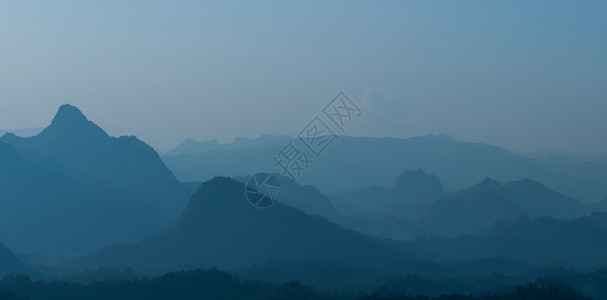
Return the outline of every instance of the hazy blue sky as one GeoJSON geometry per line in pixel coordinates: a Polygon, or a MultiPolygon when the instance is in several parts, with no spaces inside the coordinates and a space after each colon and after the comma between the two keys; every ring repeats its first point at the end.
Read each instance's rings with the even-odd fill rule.
{"type": "Polygon", "coordinates": [[[519,151],[562,150],[585,153],[607,152],[607,1],[363,1],[274,1],[270,2],[134,1],[6,1],[0,2],[0,129],[46,126],[61,103],[72,103],[112,135],[134,135],[162,150],[170,149],[186,137],[227,141],[238,136],[254,137],[263,133],[295,135],[341,89],[363,108],[363,118],[350,123],[346,135],[410,137],[429,133],[448,133],[459,139],[495,144],[519,151]]]}

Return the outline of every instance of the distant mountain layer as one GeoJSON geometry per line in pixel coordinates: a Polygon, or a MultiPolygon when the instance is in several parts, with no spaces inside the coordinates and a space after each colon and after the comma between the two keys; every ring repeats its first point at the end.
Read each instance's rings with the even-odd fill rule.
{"type": "Polygon", "coordinates": [[[260,209],[253,206],[246,200],[244,184],[227,178],[217,177],[203,184],[191,199],[181,216],[169,229],[138,242],[104,249],[80,261],[80,266],[131,266],[140,269],[164,269],[176,266],[207,265],[226,267],[241,267],[271,259],[278,260],[317,258],[324,258],[347,263],[366,264],[411,258],[413,251],[401,244],[378,240],[364,236],[356,232],[344,229],[317,216],[308,215],[296,209],[278,204],[268,209],[260,209]]]}
{"type": "Polygon", "coordinates": [[[559,220],[548,217],[542,217],[532,220],[526,217],[521,217],[512,221],[503,221],[497,222],[485,232],[477,236],[462,236],[455,238],[419,238],[412,242],[428,253],[445,260],[463,260],[473,258],[497,256],[503,256],[519,260],[523,262],[538,265],[562,265],[595,266],[607,263],[607,232],[604,227],[607,222],[607,213],[596,213],[589,217],[583,217],[571,220],[559,220]]]}
{"type": "Polygon", "coordinates": [[[503,185],[494,180],[487,178],[483,182],[453,193],[445,193],[437,176],[427,175],[422,169],[414,172],[407,171],[400,175],[391,189],[374,187],[346,193],[330,195],[340,213],[344,213],[357,221],[348,220],[343,217],[341,224],[368,234],[399,239],[408,239],[421,235],[453,236],[480,232],[498,220],[513,220],[522,214],[534,218],[545,216],[561,219],[572,219],[585,215],[585,207],[578,201],[556,192],[533,180],[527,179],[515,181],[503,185]]]}
{"type": "Polygon", "coordinates": [[[167,156],[171,156],[183,154],[197,154],[212,150],[232,150],[243,149],[267,145],[270,144],[279,144],[286,143],[294,138],[287,135],[279,136],[263,135],[257,138],[252,139],[241,137],[236,139],[230,143],[220,143],[216,140],[201,141],[199,142],[189,138],[185,140],[176,148],[166,153],[167,156]]]}
{"type": "MultiPolygon", "coordinates": [[[[512,181],[528,178],[544,183],[550,188],[585,202],[595,202],[607,196],[607,187],[604,183],[607,177],[607,161],[573,162],[565,158],[540,160],[517,155],[499,147],[483,144],[463,142],[441,136],[426,136],[407,139],[350,137],[340,136],[318,157],[314,157],[314,162],[298,178],[299,183],[315,185],[325,194],[358,190],[373,186],[383,186],[401,174],[403,170],[415,170],[422,169],[439,177],[446,190],[452,191],[464,188],[479,182],[488,177],[504,182],[512,181]]],[[[195,154],[186,154],[161,157],[167,165],[182,181],[205,181],[217,175],[230,176],[238,176],[260,172],[281,172],[274,164],[272,157],[277,154],[285,144],[269,144],[244,149],[211,151],[195,154]]],[[[304,149],[304,145],[298,144],[304,149]]]]}
{"type": "Polygon", "coordinates": [[[45,128],[37,128],[17,129],[7,129],[1,130],[0,128],[0,136],[1,136],[7,133],[12,133],[18,136],[23,137],[29,137],[37,135],[45,128]]]}
{"type": "Polygon", "coordinates": [[[572,161],[596,161],[598,160],[607,161],[607,153],[585,154],[576,154],[564,151],[540,151],[542,152],[524,153],[520,154],[531,158],[548,159],[557,159],[561,157],[564,157],[572,161]]]}
{"type": "Polygon", "coordinates": [[[454,193],[435,203],[426,216],[416,224],[428,235],[446,235],[450,236],[465,233],[474,233],[486,228],[498,219],[511,220],[522,214],[534,218],[545,216],[562,219],[571,219],[585,215],[584,207],[577,201],[549,189],[541,183],[528,179],[511,182],[503,185],[494,180],[487,178],[482,182],[471,187],[454,193]]]}
{"type": "Polygon", "coordinates": [[[443,187],[439,178],[434,175],[428,175],[422,170],[415,171],[405,171],[397,178],[391,188],[375,187],[366,188],[349,192],[333,194],[329,196],[341,213],[348,215],[367,215],[381,217],[397,217],[409,220],[414,220],[420,218],[427,213],[432,204],[444,196],[445,192],[443,187]]]}
{"type": "MultiPolygon", "coordinates": [[[[533,219],[523,216],[509,220],[494,221],[488,228],[474,235],[461,235],[452,238],[436,237],[420,237],[408,242],[374,239],[346,229],[320,218],[280,204],[268,209],[258,209],[249,204],[245,198],[243,184],[227,178],[217,177],[203,184],[190,201],[180,218],[168,229],[138,242],[105,248],[76,262],[74,266],[81,267],[111,266],[115,267],[128,266],[145,270],[162,270],[192,266],[213,266],[238,268],[268,261],[287,261],[291,259],[325,259],[348,264],[365,265],[390,265],[408,261],[427,261],[452,262],[500,257],[512,259],[533,265],[594,266],[607,263],[607,213],[594,213],[589,217],[561,220],[543,216],[533,219]]],[[[496,182],[487,181],[463,193],[481,193],[496,182]]],[[[499,197],[489,201],[503,201],[499,197]]],[[[508,184],[498,186],[507,189],[508,184]]]]}
{"type": "Polygon", "coordinates": [[[133,136],[115,138],[108,135],[100,128],[89,120],[74,106],[64,105],[59,110],[50,125],[36,136],[24,138],[9,133],[0,137],[0,239],[21,251],[76,252],[91,250],[107,244],[136,239],[160,230],[176,218],[184,206],[192,190],[177,180],[160,159],[153,149],[133,136]]]}

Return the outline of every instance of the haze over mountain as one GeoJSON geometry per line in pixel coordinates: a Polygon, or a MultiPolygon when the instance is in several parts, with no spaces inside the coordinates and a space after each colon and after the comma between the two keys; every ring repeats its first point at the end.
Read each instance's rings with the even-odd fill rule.
{"type": "Polygon", "coordinates": [[[541,183],[528,179],[514,181],[503,185],[494,180],[487,178],[482,182],[455,192],[445,193],[439,179],[433,175],[427,175],[422,169],[414,172],[406,171],[398,177],[392,188],[373,187],[356,191],[329,195],[339,212],[350,217],[340,219],[340,224],[367,234],[398,239],[409,239],[422,235],[452,236],[480,232],[498,220],[512,220],[522,214],[533,218],[548,216],[560,219],[571,219],[585,215],[587,208],[576,200],[551,190],[541,183]]]}
{"type": "Polygon", "coordinates": [[[24,138],[8,133],[0,138],[0,163],[5,166],[0,171],[0,177],[5,178],[0,183],[1,196],[0,209],[0,239],[21,251],[68,252],[90,250],[108,244],[140,238],[163,228],[173,220],[185,205],[191,191],[190,186],[179,182],[161,161],[154,150],[133,136],[115,138],[108,135],[100,128],[85,117],[76,107],[65,105],[60,107],[51,124],[36,136],[24,138]]]}
{"type": "Polygon", "coordinates": [[[174,149],[166,153],[167,156],[171,156],[183,154],[197,154],[211,150],[232,150],[256,147],[271,144],[283,144],[293,139],[293,137],[286,135],[279,136],[267,135],[264,134],[254,139],[252,139],[241,137],[235,139],[229,143],[220,143],[216,140],[201,141],[199,142],[189,138],[186,139],[174,149]]]}
{"type": "Polygon", "coordinates": [[[517,153],[531,158],[546,159],[564,157],[572,161],[595,161],[599,160],[602,161],[607,161],[607,153],[582,154],[577,154],[566,151],[538,151],[540,152],[524,153],[517,153]]]}
{"type": "Polygon", "coordinates": [[[32,269],[16,257],[4,244],[0,243],[0,278],[5,276],[5,275],[18,273],[25,274],[30,274],[32,269]]]}
{"type": "Polygon", "coordinates": [[[585,215],[584,207],[577,201],[555,192],[549,189],[542,184],[528,179],[511,182],[503,185],[494,180],[487,178],[482,182],[471,187],[454,193],[435,203],[430,211],[417,225],[430,235],[450,236],[468,233],[477,233],[498,220],[512,220],[522,214],[534,218],[545,216],[562,219],[571,219],[585,215]]]}
{"type": "MultiPolygon", "coordinates": [[[[131,266],[141,270],[153,270],[212,265],[233,268],[239,268],[271,260],[284,261],[291,259],[326,259],[347,264],[380,265],[406,261],[432,261],[455,262],[497,257],[519,260],[532,265],[590,266],[607,262],[607,237],[605,213],[595,213],[591,216],[564,220],[543,216],[531,219],[523,215],[507,220],[498,220],[473,235],[459,235],[453,238],[437,237],[420,237],[408,242],[403,242],[374,239],[340,227],[317,216],[305,214],[297,209],[278,204],[270,209],[258,209],[249,204],[244,196],[244,185],[231,179],[218,177],[203,184],[190,201],[180,218],[169,229],[138,242],[105,248],[74,263],[79,268],[105,265],[114,267],[131,266]],[[365,253],[381,253],[369,258],[365,253]]],[[[500,195],[523,184],[542,185],[523,181],[502,185],[488,178],[482,183],[460,192],[452,201],[459,201],[465,196],[494,195],[486,200],[490,205],[503,200],[503,206],[510,205],[512,214],[517,214],[517,207],[510,203],[510,195],[504,197],[500,195]]],[[[472,224],[480,226],[478,221],[470,220],[472,224]]],[[[472,218],[474,211],[466,216],[472,218]]]]}
{"type": "Polygon", "coordinates": [[[594,203],[589,203],[587,206],[589,211],[600,211],[607,212],[607,197],[603,199],[594,203]]]}
{"type": "Polygon", "coordinates": [[[607,0],[503,1],[56,1],[0,1],[0,300],[588,300],[607,300],[607,0]]]}
{"type": "MultiPolygon", "coordinates": [[[[607,161],[574,162],[564,158],[540,160],[513,154],[505,149],[491,145],[454,140],[450,136],[440,135],[438,136],[424,136],[406,139],[354,137],[340,136],[297,180],[302,183],[316,186],[325,194],[351,191],[373,186],[384,186],[391,182],[405,170],[415,170],[422,169],[439,177],[446,190],[451,191],[465,188],[481,181],[487,177],[506,182],[528,178],[544,183],[550,188],[584,202],[595,202],[607,196],[607,187],[601,178],[607,178],[607,161]]],[[[225,176],[238,176],[244,174],[253,174],[261,171],[270,172],[281,171],[274,166],[272,157],[277,154],[284,145],[269,144],[252,148],[220,151],[208,151],[204,153],[161,157],[178,178],[185,181],[205,181],[219,174],[225,176]]]]}
{"type": "Polygon", "coordinates": [[[477,236],[467,235],[454,238],[442,238],[438,237],[428,238],[418,238],[412,242],[424,251],[446,260],[464,260],[482,257],[501,256],[512,258],[527,263],[546,266],[553,265],[571,266],[575,265],[588,267],[600,265],[607,263],[607,231],[600,227],[599,223],[605,224],[607,220],[606,214],[597,214],[593,218],[583,217],[571,220],[560,220],[548,217],[541,217],[533,220],[523,216],[511,221],[500,221],[495,223],[487,230],[477,236]]]}
{"type": "Polygon", "coordinates": [[[2,136],[7,133],[12,133],[18,136],[23,137],[28,137],[36,135],[40,133],[44,128],[28,128],[24,129],[12,129],[4,130],[0,129],[0,136],[2,136]]]}
{"type": "Polygon", "coordinates": [[[412,221],[417,219],[426,214],[434,202],[444,196],[445,192],[439,178],[434,175],[428,175],[422,169],[415,171],[405,171],[397,178],[390,189],[377,186],[355,191],[334,194],[328,195],[341,213],[349,215],[373,215],[381,217],[397,217],[412,221]]]}
{"type": "MultiPolygon", "coordinates": [[[[275,173],[271,174],[276,177],[280,182],[281,186],[280,203],[284,205],[296,208],[308,214],[318,215],[330,221],[339,223],[343,220],[343,216],[338,213],[333,205],[334,201],[321,193],[316,187],[308,185],[303,186],[296,182],[292,182],[291,178],[275,173]]],[[[243,177],[233,177],[232,179],[246,184],[251,177],[252,176],[247,176],[243,177]]]]}
{"type": "Polygon", "coordinates": [[[357,264],[366,264],[413,258],[413,251],[402,244],[391,243],[364,236],[356,232],[344,229],[318,216],[305,214],[298,209],[277,204],[269,209],[259,209],[250,204],[246,198],[244,184],[228,178],[217,177],[202,184],[199,189],[192,197],[179,219],[167,230],[135,243],[110,247],[84,258],[78,265],[85,266],[129,266],[141,269],[163,269],[179,266],[203,266],[242,267],[269,260],[278,260],[320,258],[357,264]]]}

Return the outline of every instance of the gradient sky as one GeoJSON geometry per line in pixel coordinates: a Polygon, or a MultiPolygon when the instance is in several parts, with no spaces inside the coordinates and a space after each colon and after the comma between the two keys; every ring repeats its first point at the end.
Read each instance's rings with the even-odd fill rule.
{"type": "Polygon", "coordinates": [[[264,133],[296,135],[339,91],[343,91],[362,107],[363,117],[350,123],[346,135],[409,137],[431,133],[445,133],[462,140],[494,144],[521,152],[564,150],[579,153],[607,152],[607,1],[312,1],[214,2],[192,1],[6,1],[0,2],[0,129],[47,126],[59,105],[69,103],[77,106],[91,119],[113,135],[135,135],[161,150],[171,149],[186,137],[227,141],[239,136],[255,137],[264,133]]]}

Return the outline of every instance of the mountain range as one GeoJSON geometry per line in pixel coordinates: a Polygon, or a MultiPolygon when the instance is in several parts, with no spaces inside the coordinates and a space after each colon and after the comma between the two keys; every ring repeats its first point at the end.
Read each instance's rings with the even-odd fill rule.
{"type": "Polygon", "coordinates": [[[413,221],[420,218],[427,213],[433,204],[445,195],[445,191],[439,178],[420,169],[416,171],[406,171],[399,175],[392,186],[388,188],[377,186],[346,192],[331,194],[329,196],[340,213],[347,215],[364,215],[372,217],[398,217],[409,221],[413,221]]]}
{"type": "MultiPolygon", "coordinates": [[[[423,170],[440,178],[445,190],[453,191],[465,188],[477,183],[488,177],[503,182],[517,181],[526,178],[541,182],[550,188],[586,203],[595,202],[607,196],[607,186],[601,178],[607,178],[607,161],[571,161],[564,157],[545,159],[537,159],[515,154],[502,148],[485,144],[460,141],[444,135],[431,135],[405,139],[356,137],[340,136],[318,157],[314,157],[314,163],[296,179],[302,184],[315,186],[325,194],[332,194],[358,190],[374,186],[386,187],[405,170],[423,170]]],[[[286,144],[275,144],[271,143],[248,148],[210,151],[176,155],[163,155],[162,159],[178,178],[185,181],[205,181],[217,175],[228,176],[238,176],[260,172],[279,172],[272,159],[286,144]]]]}
{"type": "Polygon", "coordinates": [[[422,237],[416,239],[412,242],[423,251],[443,260],[465,260],[483,257],[501,256],[507,257],[531,264],[549,266],[580,266],[591,267],[607,263],[607,232],[604,227],[607,222],[607,213],[595,213],[589,217],[582,217],[570,220],[560,220],[549,217],[543,217],[532,219],[523,216],[511,221],[499,221],[483,232],[477,235],[464,235],[453,238],[435,237],[430,238],[422,237]]]}
{"type": "MultiPolygon", "coordinates": [[[[92,268],[100,266],[121,267],[130,266],[140,270],[168,270],[176,268],[219,266],[225,268],[241,268],[270,261],[279,261],[322,259],[347,264],[374,266],[398,264],[416,261],[459,262],[502,257],[537,266],[591,266],[607,262],[607,213],[596,212],[591,215],[567,219],[561,219],[545,216],[531,218],[523,215],[509,219],[497,220],[481,219],[491,224],[472,234],[461,234],[450,237],[418,237],[409,241],[372,238],[330,222],[317,215],[306,214],[298,209],[278,204],[268,209],[258,209],[246,201],[243,183],[225,177],[217,177],[202,184],[193,196],[180,217],[167,229],[140,241],[104,248],[75,262],[73,266],[80,268],[92,268]]],[[[506,195],[496,194],[486,202],[491,203],[503,201],[512,208],[512,215],[518,212],[507,192],[521,185],[540,185],[523,181],[502,185],[493,180],[488,179],[464,191],[452,201],[457,201],[465,195],[489,195],[493,191],[500,191],[506,195]]],[[[470,223],[480,226],[477,220],[470,223]]]]}
{"type": "MultiPolygon", "coordinates": [[[[320,192],[316,187],[309,185],[302,186],[297,181],[293,181],[288,177],[275,173],[271,174],[278,179],[281,185],[280,203],[284,205],[296,208],[308,214],[317,215],[322,217],[330,221],[338,223],[344,218],[334,207],[334,201],[320,192]]],[[[252,176],[246,176],[242,177],[238,176],[236,177],[232,177],[232,179],[246,184],[251,177],[252,176]]]]}
{"type": "Polygon", "coordinates": [[[350,192],[329,195],[338,212],[344,216],[336,221],[345,226],[367,234],[383,237],[408,240],[421,235],[456,236],[462,234],[479,233],[498,220],[512,220],[523,214],[531,218],[547,216],[559,219],[570,219],[585,216],[587,208],[576,200],[554,191],[542,184],[530,179],[517,180],[503,185],[494,180],[487,178],[483,181],[468,188],[453,192],[445,192],[438,176],[419,171],[406,171],[398,177],[391,188],[373,187],[350,192]]]}
{"type": "Polygon", "coordinates": [[[267,135],[262,135],[257,138],[252,139],[241,137],[235,139],[229,143],[220,143],[216,140],[204,140],[199,142],[190,138],[185,139],[183,142],[174,149],[166,153],[167,156],[172,156],[184,154],[197,154],[213,150],[221,151],[222,150],[233,150],[250,148],[274,144],[283,144],[293,139],[293,137],[286,135],[279,136],[267,135]]]}
{"type": "Polygon", "coordinates": [[[357,232],[345,229],[318,216],[304,213],[297,209],[279,204],[267,209],[259,209],[250,204],[245,197],[245,185],[232,179],[221,177],[216,177],[200,186],[179,218],[166,230],[135,243],[120,245],[103,249],[82,259],[77,265],[84,266],[129,266],[141,269],[165,269],[178,266],[202,266],[241,267],[269,260],[280,260],[321,258],[354,264],[368,264],[409,259],[416,255],[414,250],[403,244],[367,237],[357,232]]]}
{"type": "Polygon", "coordinates": [[[12,133],[18,136],[23,137],[29,137],[34,136],[40,133],[44,128],[38,127],[34,128],[16,129],[0,129],[0,136],[1,136],[7,133],[12,133]]]}
{"type": "MultiPolygon", "coordinates": [[[[457,141],[445,136],[430,136],[403,140],[341,137],[296,182],[276,173],[283,186],[280,203],[268,209],[258,209],[247,202],[245,195],[246,174],[254,174],[289,137],[267,137],[224,145],[220,144],[193,147],[191,151],[200,151],[201,147],[216,147],[194,155],[183,149],[183,154],[163,156],[163,161],[153,149],[135,137],[111,137],[73,106],[63,105],[49,126],[37,135],[25,138],[8,133],[0,138],[0,241],[22,253],[34,252],[63,255],[88,253],[68,261],[69,265],[77,268],[114,267],[132,267],[141,270],[162,270],[204,266],[240,268],[273,260],[279,261],[324,259],[344,264],[374,266],[416,261],[463,261],[504,257],[530,264],[590,265],[607,262],[607,214],[598,212],[588,215],[584,205],[559,189],[588,187],[594,195],[602,194],[603,162],[575,162],[559,159],[538,160],[517,156],[497,147],[457,141]],[[231,178],[215,176],[201,184],[180,182],[163,162],[171,163],[175,171],[196,174],[238,174],[231,178]],[[551,185],[523,177],[526,173],[553,180],[551,185]],[[487,173],[517,179],[509,180],[486,178],[487,173]],[[571,184],[558,185],[559,180],[572,180],[571,184]],[[323,189],[304,183],[317,181],[323,189]],[[322,190],[336,191],[325,195],[322,190]]],[[[0,249],[0,262],[12,269],[28,268],[3,245],[0,249]]],[[[601,208],[607,200],[593,204],[592,208],[601,208]]]]}
{"type": "Polygon", "coordinates": [[[452,193],[433,204],[427,215],[415,224],[427,235],[453,236],[468,233],[476,233],[486,228],[498,220],[512,220],[522,214],[532,218],[547,216],[560,219],[571,219],[583,216],[586,212],[584,206],[576,200],[551,190],[541,183],[528,179],[514,181],[503,185],[487,177],[484,181],[469,188],[452,193]]]}

